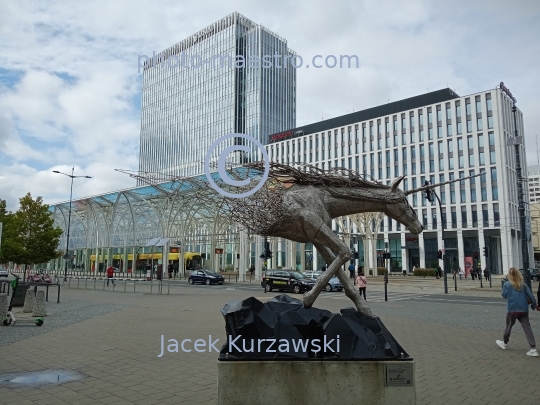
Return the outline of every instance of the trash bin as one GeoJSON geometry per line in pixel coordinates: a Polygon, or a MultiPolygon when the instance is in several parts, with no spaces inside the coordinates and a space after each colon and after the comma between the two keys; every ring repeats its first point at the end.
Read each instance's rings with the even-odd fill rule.
{"type": "Polygon", "coordinates": [[[19,282],[17,286],[17,287],[13,301],[13,306],[16,307],[20,307],[24,306],[26,295],[27,290],[30,288],[30,284],[23,282],[19,282]]]}
{"type": "Polygon", "coordinates": [[[508,278],[502,278],[501,281],[501,289],[503,288],[504,284],[504,283],[508,281],[508,278]]]}

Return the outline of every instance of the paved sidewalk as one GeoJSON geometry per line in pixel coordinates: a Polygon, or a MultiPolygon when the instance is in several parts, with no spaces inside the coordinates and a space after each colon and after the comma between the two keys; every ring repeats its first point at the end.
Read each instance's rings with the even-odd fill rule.
{"type": "MultiPolygon", "coordinates": [[[[159,359],[161,334],[167,339],[208,339],[209,335],[220,340],[218,347],[225,341],[224,323],[220,310],[226,302],[252,295],[263,301],[276,295],[237,290],[228,290],[202,286],[177,286],[174,295],[153,295],[104,291],[64,289],[61,296],[65,301],[107,306],[107,310],[97,311],[86,319],[69,324],[58,322],[59,326],[33,336],[29,332],[40,328],[30,327],[0,328],[0,342],[16,333],[20,341],[1,346],[0,374],[51,369],[75,370],[85,376],[80,381],[37,387],[19,387],[0,382],[0,403],[13,405],[32,404],[216,404],[217,353],[167,353],[159,359]]],[[[525,356],[528,346],[518,324],[506,352],[495,346],[495,339],[500,339],[504,323],[504,307],[489,308],[489,313],[480,306],[476,307],[407,301],[393,303],[375,302],[370,304],[396,338],[415,359],[417,368],[416,383],[418,404],[511,404],[530,405],[537,404],[540,397],[540,387],[537,382],[540,359],[525,356]]],[[[352,306],[347,300],[319,300],[314,305],[337,312],[340,308],[352,306]]],[[[53,302],[47,305],[53,315],[45,319],[46,325],[65,315],[53,302]]],[[[530,313],[536,337],[540,341],[540,313],[530,313]]]]}

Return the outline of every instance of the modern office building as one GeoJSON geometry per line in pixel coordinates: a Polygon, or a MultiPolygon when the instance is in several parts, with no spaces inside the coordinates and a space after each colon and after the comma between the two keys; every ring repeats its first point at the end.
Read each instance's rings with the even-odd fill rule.
{"type": "Polygon", "coordinates": [[[536,165],[534,166],[529,166],[527,170],[528,187],[531,205],[533,203],[540,203],[540,165],[536,165]]]}
{"type": "MultiPolygon", "coordinates": [[[[203,164],[206,152],[218,137],[234,133],[247,134],[267,144],[268,135],[296,126],[296,73],[294,68],[264,67],[262,63],[251,63],[251,58],[257,58],[260,62],[264,56],[294,56],[294,52],[288,48],[286,40],[262,26],[235,12],[196,33],[146,61],[143,72],[139,172],[158,172],[169,175],[191,176],[204,173],[203,164]]],[[[215,159],[224,148],[239,142],[239,138],[232,138],[220,145],[214,152],[215,159]]],[[[243,162],[250,158],[244,155],[243,162]]]]}
{"type": "MultiPolygon", "coordinates": [[[[460,97],[448,88],[270,135],[267,149],[272,161],[286,164],[307,163],[323,169],[343,167],[355,170],[369,178],[389,184],[399,176],[405,176],[400,188],[405,190],[421,187],[427,180],[432,184],[465,177],[485,171],[481,176],[435,188],[442,201],[443,210],[442,221],[445,225],[444,246],[438,205],[429,203],[422,194],[412,194],[408,197],[425,229],[420,235],[414,235],[394,220],[385,217],[381,223],[380,239],[376,242],[378,251],[389,248],[392,257],[391,266],[393,271],[410,270],[417,263],[422,268],[437,267],[437,250],[445,248],[444,269],[461,267],[467,270],[478,265],[487,266],[495,273],[506,273],[511,266],[520,267],[522,262],[514,146],[507,146],[507,139],[514,137],[512,101],[503,89],[498,88],[460,97]],[[489,254],[483,258],[484,246],[489,254]]],[[[518,134],[524,136],[522,112],[517,110],[518,134]]],[[[314,260],[313,267],[318,268],[322,258],[308,246],[314,260]]],[[[360,264],[364,266],[362,241],[359,236],[357,249],[360,254],[360,264]]],[[[525,146],[521,144],[521,166],[526,167],[525,146]]],[[[530,263],[533,255],[532,243],[529,243],[530,263]]],[[[530,201],[525,187],[525,203],[530,201]]]]}

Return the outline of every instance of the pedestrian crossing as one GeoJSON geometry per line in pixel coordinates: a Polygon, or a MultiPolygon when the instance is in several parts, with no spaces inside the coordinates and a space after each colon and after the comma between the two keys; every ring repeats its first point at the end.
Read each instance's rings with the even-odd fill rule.
{"type": "MultiPolygon", "coordinates": [[[[388,301],[398,301],[416,299],[429,296],[429,294],[400,293],[387,292],[388,301]]],[[[368,302],[385,302],[385,297],[384,292],[377,292],[379,291],[370,292],[366,292],[366,297],[368,302]]],[[[328,293],[324,294],[321,294],[320,297],[329,299],[338,300],[348,300],[349,298],[343,293],[328,293]]]]}

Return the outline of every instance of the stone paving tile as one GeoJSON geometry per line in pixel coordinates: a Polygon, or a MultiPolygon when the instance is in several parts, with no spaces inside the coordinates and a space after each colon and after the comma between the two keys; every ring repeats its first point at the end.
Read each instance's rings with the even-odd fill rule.
{"type": "MultiPolygon", "coordinates": [[[[202,289],[192,290],[184,288],[181,294],[166,296],[109,293],[98,291],[62,291],[69,298],[125,305],[124,309],[109,313],[4,346],[2,352],[6,354],[0,364],[0,374],[27,371],[35,371],[53,368],[74,370],[84,375],[82,380],[63,384],[37,387],[8,387],[0,385],[0,403],[20,404],[190,404],[216,404],[217,353],[167,353],[161,358],[157,358],[161,334],[175,339],[207,337],[210,333],[214,338],[220,338],[218,349],[224,342],[225,335],[223,319],[219,311],[226,302],[254,294],[240,291],[216,290],[206,294],[202,289]]],[[[418,404],[509,404],[532,405],[538,402],[540,387],[531,383],[531,376],[538,375],[540,364],[537,359],[524,356],[528,349],[523,335],[513,334],[510,350],[502,351],[494,343],[500,336],[501,331],[439,323],[384,314],[381,304],[380,317],[391,332],[415,360],[418,404]]],[[[347,301],[322,300],[316,304],[336,312],[342,307],[351,306],[347,301]]],[[[442,318],[456,307],[421,303],[399,303],[403,305],[429,306],[434,311],[445,308],[441,313],[442,318]]],[[[505,320],[501,316],[501,329],[505,320]]],[[[7,327],[2,333],[10,333],[7,327]]]]}

